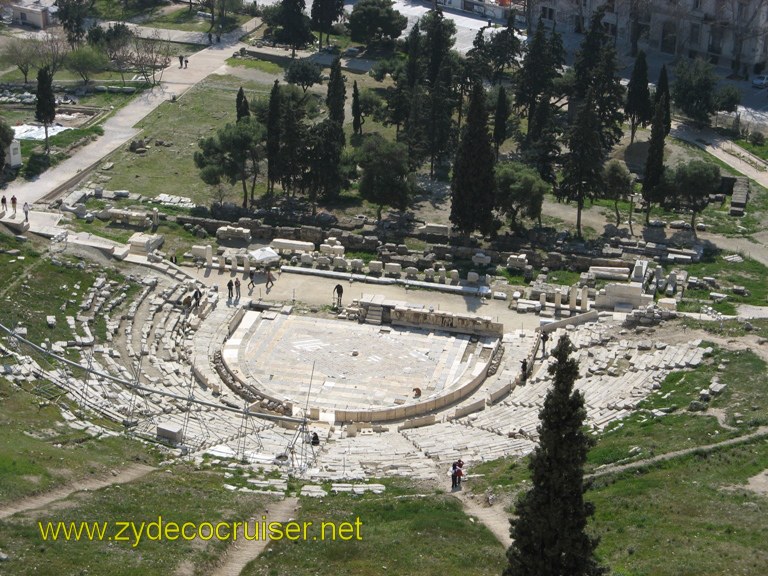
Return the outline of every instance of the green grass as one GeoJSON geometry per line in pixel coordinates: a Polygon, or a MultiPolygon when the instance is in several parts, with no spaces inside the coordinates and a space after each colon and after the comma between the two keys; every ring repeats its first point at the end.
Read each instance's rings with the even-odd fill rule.
{"type": "Polygon", "coordinates": [[[387,480],[387,492],[384,496],[366,495],[361,497],[342,494],[322,499],[304,499],[298,514],[298,521],[311,521],[318,527],[323,521],[348,522],[361,521],[360,540],[343,541],[314,540],[291,543],[282,540],[272,545],[270,551],[246,566],[241,576],[297,576],[317,574],[319,569],[326,574],[365,576],[379,576],[383,574],[418,574],[422,576],[457,576],[469,573],[476,576],[500,574],[505,562],[503,548],[482,524],[469,521],[457,500],[452,497],[432,493],[421,495],[402,482],[399,489],[395,483],[387,480]]]}
{"type": "MultiPolygon", "coordinates": [[[[157,457],[152,450],[140,443],[120,437],[93,438],[82,431],[68,427],[55,404],[42,403],[40,398],[0,377],[0,397],[3,409],[0,413],[0,504],[49,490],[59,485],[126,466],[132,462],[140,461],[150,463],[156,462],[157,457]]],[[[4,547],[0,537],[0,550],[4,547]]]]}
{"type": "MultiPolygon", "coordinates": [[[[768,267],[752,259],[746,258],[740,263],[734,263],[723,261],[719,256],[708,260],[686,266],[686,271],[691,275],[700,278],[711,276],[717,279],[719,287],[711,291],[727,293],[729,302],[759,305],[768,305],[768,284],[765,280],[768,276],[768,267]],[[742,296],[729,292],[734,285],[744,286],[749,292],[750,296],[742,296]]],[[[708,297],[708,291],[704,292],[690,291],[690,295],[694,297],[708,297]]]]}
{"type": "MultiPolygon", "coordinates": [[[[168,147],[151,147],[145,155],[137,155],[129,151],[126,144],[108,158],[116,164],[110,172],[109,190],[128,189],[149,198],[162,193],[187,196],[197,203],[209,206],[214,199],[213,190],[201,180],[193,161],[194,152],[198,149],[198,140],[213,134],[215,130],[235,120],[235,100],[238,89],[242,84],[249,99],[268,97],[270,86],[249,82],[231,76],[212,76],[195,86],[175,102],[166,102],[162,104],[138,124],[142,130],[141,137],[151,142],[158,139],[173,143],[168,147]]],[[[239,183],[233,186],[225,185],[225,200],[240,203],[243,196],[239,183]]]]}
{"type": "Polygon", "coordinates": [[[768,161],[768,142],[764,142],[763,144],[759,146],[753,144],[748,140],[744,139],[740,139],[735,141],[736,144],[741,147],[758,157],[764,160],[768,161]]]}
{"type": "MultiPolygon", "coordinates": [[[[194,31],[207,33],[211,28],[211,21],[197,16],[199,10],[199,6],[193,6],[191,13],[188,8],[188,4],[173,11],[161,14],[155,14],[141,24],[142,25],[155,28],[187,31],[196,32],[194,31]]],[[[218,31],[220,26],[223,33],[229,32],[252,18],[250,16],[241,14],[228,14],[223,21],[218,19],[214,33],[218,31]]]]}
{"type": "Polygon", "coordinates": [[[768,468],[768,443],[764,440],[704,455],[695,455],[665,463],[642,472],[627,473],[618,478],[598,480],[595,487],[585,495],[597,508],[592,526],[602,539],[596,552],[615,575],[636,576],[726,575],[739,574],[759,576],[763,574],[768,558],[765,542],[768,538],[768,530],[763,511],[766,498],[740,488],[749,478],[768,468]]]}
{"type": "Polygon", "coordinates": [[[236,67],[240,67],[248,69],[255,69],[270,74],[281,76],[284,72],[290,62],[290,59],[286,58],[284,64],[276,62],[254,58],[249,58],[233,57],[226,60],[227,65],[236,67]]]}
{"type": "MultiPolygon", "coordinates": [[[[108,534],[117,535],[117,522],[133,522],[139,525],[143,522],[156,522],[161,516],[164,523],[206,522],[243,521],[262,512],[270,500],[268,496],[230,492],[223,487],[224,479],[219,472],[196,471],[187,465],[181,464],[149,474],[137,481],[68,498],[66,506],[47,511],[38,519],[43,522],[75,522],[84,521],[112,523],[108,534]]],[[[207,542],[201,540],[189,541],[179,538],[175,541],[150,539],[148,531],[134,548],[135,538],[130,541],[89,541],[84,538],[79,541],[43,541],[35,518],[14,517],[0,523],[0,545],[12,558],[5,573],[21,576],[36,574],[109,574],[115,576],[131,576],[138,574],[153,576],[172,574],[183,564],[186,568],[184,574],[209,575],[229,543],[212,539],[207,542]]]]}
{"type": "Polygon", "coordinates": [[[735,320],[727,320],[723,322],[702,321],[694,318],[684,318],[680,321],[686,326],[693,329],[700,329],[712,334],[731,338],[744,336],[751,333],[763,338],[768,338],[768,319],[756,319],[749,321],[753,328],[751,331],[747,331],[743,321],[735,320]]]}

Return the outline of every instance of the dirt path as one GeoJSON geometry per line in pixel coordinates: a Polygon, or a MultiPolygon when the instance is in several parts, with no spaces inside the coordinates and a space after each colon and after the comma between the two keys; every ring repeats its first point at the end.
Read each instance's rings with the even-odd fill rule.
{"type": "Polygon", "coordinates": [[[608,465],[592,474],[584,476],[587,478],[596,478],[610,474],[620,473],[626,471],[641,468],[650,465],[688,455],[695,453],[710,452],[725,446],[730,446],[748,442],[754,439],[760,438],[768,436],[768,426],[762,426],[753,432],[746,435],[713,444],[689,448],[658,455],[650,458],[622,465],[608,465]]]}
{"type": "Polygon", "coordinates": [[[142,477],[156,469],[142,464],[134,464],[107,477],[91,478],[78,483],[63,486],[46,493],[22,499],[0,510],[0,520],[9,517],[17,513],[39,510],[56,501],[61,500],[75,493],[82,491],[94,491],[111,485],[128,483],[142,477]]]}
{"type": "MultiPolygon", "coordinates": [[[[211,572],[211,576],[239,576],[246,564],[259,556],[267,547],[269,540],[250,540],[240,539],[231,544],[227,551],[223,564],[211,572]]],[[[281,501],[270,504],[267,515],[270,522],[274,521],[284,523],[294,518],[298,505],[298,498],[287,498],[281,501]]]]}
{"type": "Polygon", "coordinates": [[[507,548],[511,545],[512,541],[510,534],[509,514],[504,510],[504,505],[501,500],[497,500],[494,504],[489,505],[484,500],[485,496],[462,491],[452,493],[462,504],[465,513],[469,516],[474,517],[488,528],[502,545],[507,548]]]}

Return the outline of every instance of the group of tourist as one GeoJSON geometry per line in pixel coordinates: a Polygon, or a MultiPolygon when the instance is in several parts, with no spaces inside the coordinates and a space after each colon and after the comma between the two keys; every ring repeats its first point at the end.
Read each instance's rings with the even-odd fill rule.
{"type": "MultiPolygon", "coordinates": [[[[12,213],[15,217],[17,210],[17,199],[15,195],[12,195],[11,200],[12,213]]],[[[30,206],[28,202],[24,202],[23,209],[25,216],[25,221],[29,222],[29,216],[30,206]]],[[[7,200],[4,194],[0,200],[0,206],[3,212],[7,212],[7,200]]]]}

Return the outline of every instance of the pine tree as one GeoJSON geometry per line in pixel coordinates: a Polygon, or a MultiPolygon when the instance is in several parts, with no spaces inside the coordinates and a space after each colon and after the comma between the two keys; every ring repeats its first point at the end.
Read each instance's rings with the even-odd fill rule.
{"type": "Polygon", "coordinates": [[[450,220],[459,231],[466,234],[479,229],[484,235],[491,232],[493,220],[494,192],[495,183],[494,174],[494,156],[491,139],[488,132],[484,90],[481,82],[475,82],[470,96],[465,127],[459,146],[454,164],[451,192],[452,202],[450,220]]]}
{"type": "Polygon", "coordinates": [[[268,106],[266,146],[267,166],[267,175],[268,193],[273,195],[275,183],[281,179],[282,171],[280,152],[281,147],[282,101],[281,89],[278,80],[275,80],[271,92],[268,106]]]}
{"type": "Polygon", "coordinates": [[[665,110],[667,106],[666,98],[662,96],[661,100],[656,103],[653,120],[651,126],[651,132],[643,182],[642,192],[646,207],[646,224],[649,224],[651,204],[661,200],[660,194],[664,171],[664,150],[666,133],[665,128],[665,110]]]}
{"type": "Polygon", "coordinates": [[[603,181],[603,171],[604,149],[601,142],[599,128],[600,122],[596,108],[593,104],[592,92],[590,91],[582,105],[578,109],[575,121],[570,130],[568,145],[569,151],[566,157],[563,169],[563,177],[561,188],[563,195],[577,204],[577,236],[581,239],[581,216],[585,201],[598,195],[602,189],[603,181]]]}
{"type": "Polygon", "coordinates": [[[344,109],[346,92],[341,67],[341,60],[337,57],[331,65],[326,100],[329,112],[329,118],[343,126],[345,117],[344,109]]]}
{"type": "Polygon", "coordinates": [[[318,30],[319,47],[322,49],[323,43],[323,35],[325,32],[326,38],[326,43],[328,43],[331,30],[334,22],[340,19],[344,12],[343,0],[313,0],[310,14],[311,22],[313,29],[318,30]]]}
{"type": "Polygon", "coordinates": [[[554,187],[557,183],[557,176],[555,167],[561,152],[559,137],[561,131],[555,119],[555,115],[552,104],[544,101],[536,110],[535,116],[529,120],[528,133],[524,141],[523,158],[525,162],[535,167],[542,179],[554,187]]]}
{"type": "Polygon", "coordinates": [[[280,5],[279,20],[282,27],[278,35],[278,40],[289,44],[292,49],[292,57],[293,59],[297,48],[303,46],[314,39],[310,29],[310,19],[303,13],[306,7],[305,0],[281,0],[280,5]]]}
{"type": "Polygon", "coordinates": [[[250,116],[249,104],[242,87],[239,88],[236,99],[236,109],[237,121],[239,122],[242,118],[250,116]]]}
{"type": "Polygon", "coordinates": [[[662,65],[654,98],[654,106],[664,99],[664,112],[663,121],[665,136],[669,134],[671,129],[671,112],[670,108],[671,104],[668,75],[666,65],[662,65]]]}
{"type": "Polygon", "coordinates": [[[604,5],[595,11],[590,22],[590,27],[577,53],[574,64],[575,77],[573,94],[576,101],[582,101],[593,84],[594,71],[597,67],[600,61],[602,53],[607,43],[607,36],[602,22],[605,12],[604,5]]]}
{"type": "Polygon", "coordinates": [[[45,148],[46,154],[50,154],[50,150],[48,134],[48,127],[54,122],[56,115],[56,110],[55,97],[52,86],[52,81],[53,77],[48,66],[45,66],[38,71],[37,80],[37,95],[35,116],[36,120],[44,125],[45,137],[45,148]]]}
{"type": "Polygon", "coordinates": [[[513,542],[507,552],[508,565],[503,576],[599,576],[607,571],[599,565],[594,553],[599,541],[586,533],[587,522],[594,512],[594,506],[585,500],[584,466],[588,451],[594,442],[583,430],[586,413],[582,392],[573,389],[579,370],[578,361],[568,356],[574,350],[568,337],[563,335],[552,352],[555,362],[549,369],[553,382],[540,413],[539,442],[531,457],[529,466],[532,476],[532,487],[516,502],[516,518],[512,520],[510,532],[513,542]]]}
{"type": "Polygon", "coordinates": [[[645,126],[650,121],[653,111],[651,105],[650,93],[648,86],[648,70],[645,52],[641,50],[638,54],[635,62],[631,78],[628,85],[627,96],[625,107],[625,114],[630,119],[631,138],[630,143],[633,143],[636,132],[638,126],[645,126]]]}
{"type": "Polygon", "coordinates": [[[618,68],[616,52],[612,45],[607,45],[602,51],[596,68],[593,73],[593,79],[591,87],[593,104],[597,112],[602,148],[606,154],[621,140],[623,133],[624,112],[622,112],[624,101],[624,89],[621,85],[617,72],[618,68]]]}
{"type": "Polygon", "coordinates": [[[441,161],[454,149],[454,132],[453,113],[455,105],[453,90],[453,79],[452,68],[448,60],[444,58],[438,76],[430,91],[428,106],[428,122],[427,131],[428,149],[430,161],[430,178],[435,178],[435,167],[441,161]]]}
{"type": "Polygon", "coordinates": [[[353,134],[362,134],[362,113],[359,98],[359,92],[356,79],[353,84],[352,105],[353,127],[353,134]]]}
{"type": "Polygon", "coordinates": [[[509,114],[509,104],[505,90],[502,85],[499,89],[494,117],[493,138],[496,156],[498,159],[499,149],[500,145],[508,138],[507,129],[507,122],[509,114]]]}

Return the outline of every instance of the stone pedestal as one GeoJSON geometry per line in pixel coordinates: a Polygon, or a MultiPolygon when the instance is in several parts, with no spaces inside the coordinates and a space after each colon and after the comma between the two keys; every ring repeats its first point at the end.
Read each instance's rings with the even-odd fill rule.
{"type": "Polygon", "coordinates": [[[588,287],[582,287],[581,296],[581,312],[585,313],[589,311],[588,291],[588,287]]]}
{"type": "Polygon", "coordinates": [[[558,289],[555,293],[555,310],[558,311],[561,309],[562,303],[562,292],[558,289]]]}
{"type": "Polygon", "coordinates": [[[246,276],[250,276],[250,261],[247,255],[246,255],[243,260],[243,265],[244,273],[246,276]]]}
{"type": "Polygon", "coordinates": [[[576,310],[577,300],[577,286],[571,286],[569,290],[569,308],[572,312],[576,310]]]}
{"type": "Polygon", "coordinates": [[[224,254],[222,254],[218,256],[219,271],[224,272],[226,264],[226,259],[224,254]]]}
{"type": "Polygon", "coordinates": [[[232,254],[231,265],[231,270],[233,273],[237,273],[238,266],[237,263],[237,255],[232,254]]]}
{"type": "Polygon", "coordinates": [[[212,267],[212,246],[210,245],[206,245],[205,248],[205,253],[206,265],[208,268],[212,267]]]}

